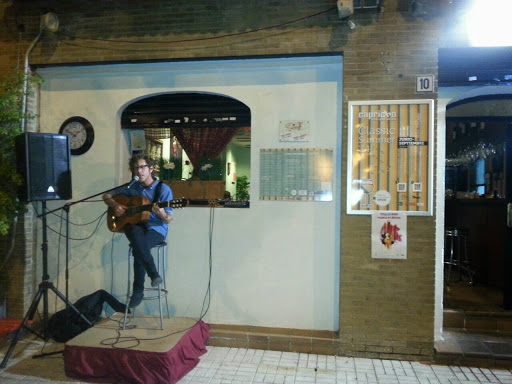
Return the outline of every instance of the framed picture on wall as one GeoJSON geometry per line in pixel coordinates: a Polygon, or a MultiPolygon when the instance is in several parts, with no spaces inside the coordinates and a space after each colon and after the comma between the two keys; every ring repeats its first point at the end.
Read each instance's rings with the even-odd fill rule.
{"type": "Polygon", "coordinates": [[[375,211],[396,211],[405,212],[410,215],[433,215],[433,125],[434,117],[433,112],[434,100],[418,100],[395,100],[357,101],[349,102],[348,143],[349,141],[348,157],[347,214],[371,214],[375,211]]]}

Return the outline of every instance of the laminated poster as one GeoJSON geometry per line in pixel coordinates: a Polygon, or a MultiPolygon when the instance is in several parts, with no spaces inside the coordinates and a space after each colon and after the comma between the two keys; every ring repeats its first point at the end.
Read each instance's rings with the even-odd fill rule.
{"type": "Polygon", "coordinates": [[[371,253],[373,258],[402,259],[407,259],[407,217],[405,213],[401,212],[393,212],[377,211],[372,213],[371,242],[372,246],[371,253]]]}
{"type": "Polygon", "coordinates": [[[348,214],[370,214],[374,211],[402,211],[414,215],[432,215],[433,203],[432,189],[433,185],[433,100],[382,100],[380,101],[355,101],[349,103],[349,135],[347,209],[348,214]]]}

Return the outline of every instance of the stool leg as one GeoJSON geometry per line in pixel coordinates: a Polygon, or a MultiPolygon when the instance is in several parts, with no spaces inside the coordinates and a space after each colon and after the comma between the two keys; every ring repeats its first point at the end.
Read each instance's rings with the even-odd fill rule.
{"type": "Polygon", "coordinates": [[[474,283],[473,276],[473,272],[470,268],[469,257],[468,259],[467,248],[467,238],[465,235],[463,239],[464,251],[464,261],[465,265],[464,268],[466,271],[468,275],[470,284],[473,285],[474,283]]]}
{"type": "Polygon", "coordinates": [[[164,329],[163,324],[162,305],[161,299],[162,297],[161,284],[159,284],[158,288],[159,302],[159,306],[160,322],[161,330],[163,330],[164,329]]]}
{"type": "Polygon", "coordinates": [[[459,281],[463,280],[462,279],[462,270],[461,266],[462,266],[460,254],[460,246],[461,242],[460,240],[460,236],[461,235],[457,236],[457,260],[459,276],[459,281]]]}
{"type": "MultiPolygon", "coordinates": [[[[161,282],[158,286],[158,298],[159,306],[160,322],[161,330],[164,330],[163,325],[162,306],[161,299],[162,297],[161,282]]],[[[161,251],[163,247],[159,247],[157,250],[157,260],[158,272],[161,277],[162,273],[160,269],[160,261],[161,251]]],[[[164,274],[166,272],[164,271],[163,271],[164,274]]]]}
{"type": "Polygon", "coordinates": [[[446,236],[447,239],[448,237],[449,245],[449,249],[450,255],[448,265],[447,284],[448,286],[450,283],[451,275],[451,271],[454,261],[453,257],[454,251],[454,241],[452,236],[446,236]]]}
{"type": "Polygon", "coordinates": [[[123,330],[125,330],[127,322],[127,316],[129,308],[130,294],[130,287],[131,283],[130,279],[131,273],[131,262],[130,264],[131,247],[129,248],[128,257],[128,279],[127,277],[128,282],[127,291],[127,297],[125,309],[123,325],[123,330]]]}
{"type": "Polygon", "coordinates": [[[165,301],[167,313],[167,318],[170,318],[170,314],[168,300],[168,293],[166,285],[166,260],[167,252],[167,248],[165,245],[164,250],[162,262],[163,274],[163,285],[165,292],[165,301]]]}

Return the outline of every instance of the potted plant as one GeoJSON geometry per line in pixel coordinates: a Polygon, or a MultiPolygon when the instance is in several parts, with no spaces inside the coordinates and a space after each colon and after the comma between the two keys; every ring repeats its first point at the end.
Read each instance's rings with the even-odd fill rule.
{"type": "Polygon", "coordinates": [[[245,175],[237,177],[236,186],[236,191],[235,200],[242,201],[249,201],[250,196],[249,192],[250,186],[250,182],[248,176],[245,175]]]}
{"type": "Polygon", "coordinates": [[[217,181],[222,180],[221,161],[220,157],[212,159],[207,158],[200,161],[199,179],[203,181],[217,181]]]}
{"type": "Polygon", "coordinates": [[[171,157],[171,159],[165,159],[161,158],[159,162],[160,175],[160,179],[165,181],[182,180],[182,160],[178,158],[171,157]]]}

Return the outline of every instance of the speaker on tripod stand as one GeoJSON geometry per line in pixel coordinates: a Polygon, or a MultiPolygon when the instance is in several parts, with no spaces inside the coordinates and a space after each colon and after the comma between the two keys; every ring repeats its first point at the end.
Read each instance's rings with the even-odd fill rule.
{"type": "Polygon", "coordinates": [[[65,135],[60,135],[40,133],[26,133],[17,137],[16,142],[16,150],[18,171],[23,178],[24,182],[19,194],[21,200],[26,201],[67,200],[71,198],[71,182],[70,159],[69,138],[65,135]]]}
{"type": "Polygon", "coordinates": [[[0,368],[5,368],[24,327],[45,341],[49,339],[48,324],[48,290],[52,291],[66,304],[66,308],[72,308],[88,325],[92,325],[49,280],[48,267],[48,244],[47,240],[46,205],[46,200],[62,200],[71,198],[70,146],[68,136],[42,133],[24,133],[16,138],[17,169],[23,179],[23,185],[19,192],[20,199],[24,201],[42,201],[42,212],[38,217],[42,219],[42,262],[43,276],[37,292],[1,364],[0,368]],[[27,326],[28,321],[32,320],[41,300],[43,298],[43,334],[41,335],[27,326]]]}

